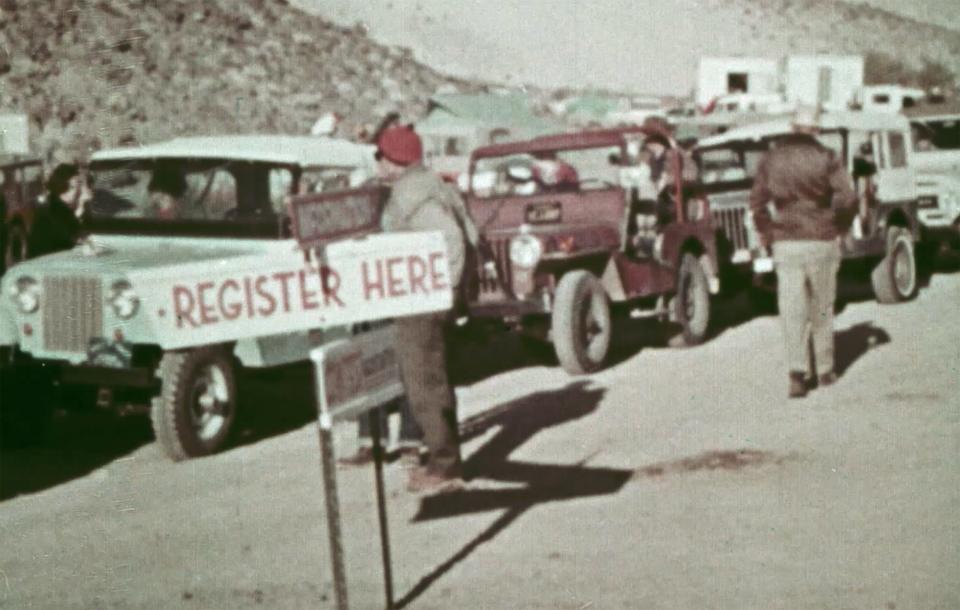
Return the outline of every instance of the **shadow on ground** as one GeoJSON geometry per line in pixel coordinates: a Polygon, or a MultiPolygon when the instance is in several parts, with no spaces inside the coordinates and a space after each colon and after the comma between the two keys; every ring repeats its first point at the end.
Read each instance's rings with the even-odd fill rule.
{"type": "MultiPolygon", "coordinates": [[[[0,502],[22,494],[39,492],[84,476],[155,441],[149,419],[145,414],[120,416],[111,411],[90,408],[85,410],[59,410],[55,413],[41,442],[22,448],[0,447],[0,502]]],[[[309,365],[298,365],[259,372],[248,372],[241,377],[239,413],[233,440],[228,450],[300,428],[316,416],[312,390],[312,370],[309,365]]],[[[158,450],[155,459],[165,459],[158,450]]]]}
{"type": "Polygon", "coordinates": [[[772,452],[752,449],[706,451],[701,454],[633,469],[600,468],[587,466],[593,455],[571,464],[548,464],[523,462],[510,459],[510,455],[539,432],[588,416],[595,411],[604,392],[579,381],[559,390],[535,393],[499,406],[462,423],[461,430],[465,439],[481,435],[492,428],[498,428],[498,432],[465,463],[472,480],[465,488],[429,496],[422,500],[414,521],[423,521],[498,510],[503,511],[492,523],[452,555],[423,577],[395,604],[396,609],[408,606],[459,563],[466,559],[483,544],[491,541],[528,511],[540,504],[614,494],[632,480],[654,479],[700,472],[735,472],[771,465],[779,466],[798,457],[794,454],[781,455],[772,452]],[[505,488],[483,488],[492,481],[513,484],[505,488]]]}
{"type": "Polygon", "coordinates": [[[632,471],[585,466],[589,458],[576,463],[560,465],[532,463],[509,460],[511,454],[540,432],[587,416],[595,411],[605,391],[581,381],[557,390],[537,392],[499,406],[461,423],[461,433],[464,440],[481,435],[492,428],[498,428],[496,434],[467,460],[463,467],[471,479],[470,487],[424,498],[414,520],[421,521],[453,517],[458,515],[502,509],[503,513],[492,524],[453,555],[425,576],[395,604],[398,609],[408,605],[457,564],[465,559],[479,546],[493,539],[536,504],[615,493],[632,477],[632,471]],[[476,487],[486,481],[498,481],[521,485],[504,489],[485,489],[476,487]]]}
{"type": "Polygon", "coordinates": [[[837,375],[841,376],[849,369],[851,365],[868,351],[890,342],[890,335],[883,329],[876,326],[871,322],[863,322],[839,331],[835,333],[834,356],[834,367],[837,375]]]}

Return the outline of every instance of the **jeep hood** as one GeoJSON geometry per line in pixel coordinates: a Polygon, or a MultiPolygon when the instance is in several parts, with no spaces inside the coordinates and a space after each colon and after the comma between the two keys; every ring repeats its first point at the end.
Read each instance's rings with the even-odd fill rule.
{"type": "Polygon", "coordinates": [[[952,174],[960,176],[960,150],[938,150],[936,151],[926,151],[922,152],[918,151],[913,155],[912,161],[918,174],[929,174],[933,173],[946,174],[952,174]]]}
{"type": "Polygon", "coordinates": [[[7,273],[12,276],[27,274],[36,276],[54,273],[122,276],[129,273],[164,269],[169,268],[174,274],[177,267],[189,264],[208,262],[212,265],[228,265],[230,259],[296,250],[297,246],[294,240],[212,239],[94,235],[90,238],[94,248],[83,245],[78,246],[71,250],[48,255],[20,263],[7,273]]]}

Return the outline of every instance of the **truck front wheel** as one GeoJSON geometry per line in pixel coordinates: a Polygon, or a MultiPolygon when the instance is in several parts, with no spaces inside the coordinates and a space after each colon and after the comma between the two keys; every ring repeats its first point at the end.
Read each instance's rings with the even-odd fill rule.
{"type": "Polygon", "coordinates": [[[152,400],[151,419],[156,438],[163,451],[174,461],[211,454],[222,448],[228,439],[236,413],[235,361],[229,351],[220,347],[203,347],[194,349],[164,352],[159,368],[162,385],[161,393],[152,400]]]}
{"type": "Polygon", "coordinates": [[[559,363],[570,374],[583,374],[595,371],[603,365],[610,345],[612,326],[611,313],[606,293],[597,277],[588,271],[576,270],[565,274],[557,286],[551,323],[551,334],[559,363]]]}
{"type": "Polygon", "coordinates": [[[918,284],[916,259],[914,243],[909,230],[899,227],[891,227],[888,232],[886,254],[883,259],[871,274],[871,282],[878,302],[886,304],[902,302],[912,299],[916,293],[918,284]]]}

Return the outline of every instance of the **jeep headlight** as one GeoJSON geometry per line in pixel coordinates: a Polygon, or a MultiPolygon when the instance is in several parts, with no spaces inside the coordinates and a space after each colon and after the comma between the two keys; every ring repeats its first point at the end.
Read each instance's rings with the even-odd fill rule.
{"type": "Polygon", "coordinates": [[[542,254],[543,248],[541,242],[534,236],[527,234],[522,234],[513,238],[510,242],[509,253],[510,261],[518,267],[525,269],[531,269],[537,265],[542,254]]]}
{"type": "Polygon", "coordinates": [[[40,285],[34,278],[27,276],[21,276],[11,286],[10,291],[10,295],[12,299],[21,313],[26,314],[34,313],[39,309],[40,301],[40,285]]]}
{"type": "Polygon", "coordinates": [[[140,299],[135,293],[130,283],[124,280],[113,282],[109,292],[108,302],[117,317],[124,320],[130,319],[137,313],[139,306],[140,299]]]}

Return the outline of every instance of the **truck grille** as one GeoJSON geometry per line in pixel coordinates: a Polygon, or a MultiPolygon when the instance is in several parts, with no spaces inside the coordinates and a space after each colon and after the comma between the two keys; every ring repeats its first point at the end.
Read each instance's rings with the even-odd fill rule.
{"type": "Polygon", "coordinates": [[[479,263],[478,275],[480,279],[479,286],[481,294],[500,293],[500,285],[496,278],[490,277],[484,268],[485,263],[490,260],[489,256],[493,258],[492,262],[496,265],[497,273],[504,285],[509,287],[512,281],[511,272],[511,266],[509,260],[509,239],[487,239],[488,248],[480,258],[479,263]]]}
{"type": "Polygon", "coordinates": [[[735,251],[744,250],[750,250],[752,243],[747,217],[747,208],[736,208],[714,209],[712,213],[717,223],[727,238],[733,246],[735,251]]]}
{"type": "Polygon", "coordinates": [[[45,350],[65,352],[86,352],[91,338],[102,336],[103,318],[103,302],[101,282],[97,279],[77,277],[44,277],[43,284],[42,302],[43,306],[43,341],[45,350]]]}

